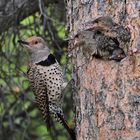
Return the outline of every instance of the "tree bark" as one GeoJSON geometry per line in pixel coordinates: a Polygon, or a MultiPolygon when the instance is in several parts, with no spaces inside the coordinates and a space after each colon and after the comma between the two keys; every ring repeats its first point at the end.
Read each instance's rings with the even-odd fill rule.
{"type": "Polygon", "coordinates": [[[136,0],[132,1],[120,0],[109,0],[105,1],[97,0],[68,0],[67,6],[69,37],[72,38],[70,42],[69,48],[72,58],[73,72],[73,76],[75,80],[75,89],[74,96],[76,111],[76,128],[77,140],[136,140],[140,139],[140,35],[140,15],[139,11],[140,7],[140,2],[136,0]],[[83,51],[86,46],[82,45],[76,46],[76,35],[82,31],[90,28],[88,23],[101,16],[110,16],[114,22],[121,25],[130,30],[131,37],[127,54],[127,56],[119,62],[107,60],[99,59],[95,58],[89,59],[85,56],[83,51]]]}

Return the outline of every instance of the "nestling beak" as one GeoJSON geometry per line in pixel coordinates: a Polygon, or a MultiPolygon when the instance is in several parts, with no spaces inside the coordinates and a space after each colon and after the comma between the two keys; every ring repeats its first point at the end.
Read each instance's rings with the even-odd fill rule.
{"type": "Polygon", "coordinates": [[[25,45],[29,45],[29,43],[25,41],[21,40],[18,40],[18,43],[25,45]]]}

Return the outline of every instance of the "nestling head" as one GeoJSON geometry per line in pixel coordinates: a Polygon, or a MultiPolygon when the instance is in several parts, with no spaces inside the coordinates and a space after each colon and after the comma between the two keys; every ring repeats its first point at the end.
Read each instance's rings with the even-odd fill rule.
{"type": "Polygon", "coordinates": [[[31,62],[37,62],[44,59],[48,56],[49,52],[49,48],[47,46],[45,42],[41,37],[33,36],[31,37],[29,37],[26,41],[20,40],[18,40],[19,43],[27,48],[28,51],[30,56],[31,62]]]}

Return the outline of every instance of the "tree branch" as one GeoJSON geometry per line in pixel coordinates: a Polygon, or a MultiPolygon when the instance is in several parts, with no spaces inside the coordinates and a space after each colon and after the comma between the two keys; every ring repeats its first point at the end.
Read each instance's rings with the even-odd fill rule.
{"type": "MultiPolygon", "coordinates": [[[[17,0],[19,1],[13,0],[1,0],[0,5],[0,26],[1,24],[0,30],[0,34],[5,31],[10,27],[13,26],[17,26],[21,20],[30,15],[34,13],[39,10],[39,1],[37,0],[17,0]]],[[[57,0],[44,0],[45,5],[47,5],[51,3],[57,3],[57,0]]]]}

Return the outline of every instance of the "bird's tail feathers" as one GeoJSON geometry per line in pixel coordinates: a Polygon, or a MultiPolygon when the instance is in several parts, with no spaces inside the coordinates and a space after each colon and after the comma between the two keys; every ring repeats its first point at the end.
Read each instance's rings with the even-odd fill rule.
{"type": "Polygon", "coordinates": [[[61,122],[60,122],[65,128],[69,134],[72,140],[76,140],[76,135],[74,129],[70,128],[67,122],[64,117],[65,116],[60,115],[62,114],[57,113],[57,116],[61,122]]]}

